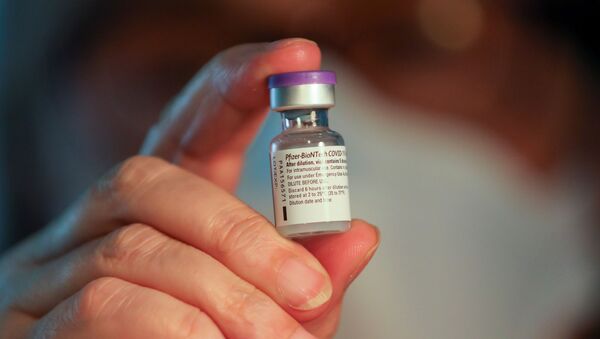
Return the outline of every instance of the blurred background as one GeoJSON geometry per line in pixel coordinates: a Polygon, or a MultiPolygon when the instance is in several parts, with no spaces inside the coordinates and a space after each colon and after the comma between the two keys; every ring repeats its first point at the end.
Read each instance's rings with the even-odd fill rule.
{"type": "MultiPolygon", "coordinates": [[[[242,43],[301,37],[316,40],[323,50],[323,67],[338,72],[337,106],[331,114],[331,126],[343,134],[348,144],[353,215],[374,222],[382,231],[382,247],[372,263],[352,287],[343,314],[339,338],[599,338],[600,314],[598,292],[600,117],[597,113],[600,69],[597,1],[524,0],[520,1],[463,0],[349,1],[264,0],[184,1],[0,0],[0,249],[5,249],[48,223],[110,167],[137,152],[149,127],[157,120],[163,107],[210,58],[225,48],[242,43]]],[[[251,150],[238,196],[269,218],[272,213],[267,150],[268,141],[279,131],[279,117],[271,114],[251,150]]]]}

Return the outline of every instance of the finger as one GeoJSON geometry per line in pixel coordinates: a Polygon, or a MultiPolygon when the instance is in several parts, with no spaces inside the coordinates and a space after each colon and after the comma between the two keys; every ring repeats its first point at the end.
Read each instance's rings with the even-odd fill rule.
{"type": "Polygon", "coordinates": [[[379,230],[374,226],[364,221],[354,219],[351,224],[351,228],[348,232],[304,239],[299,242],[314,255],[326,269],[331,279],[334,290],[334,294],[332,297],[332,302],[339,300],[346,289],[350,284],[362,271],[371,259],[379,246],[380,242],[380,237],[379,230]]]}
{"type": "Polygon", "coordinates": [[[156,155],[175,162],[192,171],[205,177],[230,191],[235,190],[245,151],[254,137],[268,110],[268,92],[265,79],[271,74],[286,72],[318,69],[320,65],[320,50],[314,42],[303,39],[287,39],[271,43],[246,44],[231,48],[219,54],[204,67],[175,100],[165,113],[164,118],[150,131],[141,154],[156,155]]]}
{"type": "Polygon", "coordinates": [[[318,338],[333,338],[336,332],[339,325],[342,308],[342,302],[340,301],[331,307],[329,311],[324,314],[316,319],[306,322],[302,323],[302,325],[305,329],[318,338]]]}
{"type": "Polygon", "coordinates": [[[106,204],[111,205],[118,201],[123,213],[118,219],[139,221],[154,226],[170,236],[190,244],[212,256],[229,268],[237,275],[261,289],[281,305],[302,310],[313,309],[325,303],[331,295],[331,286],[328,276],[323,268],[306,249],[296,243],[281,237],[267,220],[239,200],[205,179],[197,177],[175,166],[163,163],[159,165],[154,158],[141,158],[136,162],[129,163],[111,182],[127,189],[107,191],[108,195],[99,195],[97,204],[106,204]],[[135,176],[134,185],[149,167],[162,169],[152,172],[150,181],[145,180],[144,185],[130,187],[128,181],[135,176]]]}
{"type": "Polygon", "coordinates": [[[36,278],[32,286],[28,286],[19,294],[23,296],[17,305],[20,309],[27,309],[34,314],[42,314],[59,302],[83,287],[87,283],[104,276],[115,277],[139,285],[161,291],[206,312],[222,330],[227,337],[236,338],[287,338],[304,330],[301,325],[270,298],[255,287],[238,277],[212,257],[190,246],[169,237],[147,225],[137,224],[116,230],[106,237],[93,241],[50,263],[32,272],[36,278]]]}
{"type": "Polygon", "coordinates": [[[224,338],[218,328],[208,316],[196,308],[186,304],[164,293],[114,278],[103,278],[91,282],[80,291],[60,304],[36,323],[32,329],[30,337],[37,338],[141,338],[224,338]]]}
{"type": "Polygon", "coordinates": [[[329,273],[333,288],[333,292],[330,302],[324,306],[325,310],[320,309],[304,314],[305,319],[311,319],[311,321],[303,324],[308,330],[320,337],[327,337],[334,332],[339,320],[339,308],[346,290],[353,280],[357,277],[372,258],[381,241],[377,228],[361,220],[353,220],[349,232],[304,239],[300,241],[321,263],[329,273]]]}
{"type": "Polygon", "coordinates": [[[273,226],[261,216],[244,204],[208,181],[158,159],[149,157],[135,157],[128,161],[97,185],[96,189],[90,192],[75,216],[67,214],[64,223],[37,236],[37,247],[34,241],[30,246],[34,248],[46,246],[53,242],[55,246],[54,255],[90,239],[110,231],[107,225],[139,222],[153,226],[172,237],[189,244],[207,253],[225,265],[237,275],[260,289],[291,312],[295,309],[303,311],[317,309],[316,313],[292,313],[297,320],[305,320],[315,318],[325,311],[321,306],[331,298],[333,291],[338,299],[353,273],[357,268],[358,262],[377,244],[377,233],[369,226],[360,225],[345,234],[326,236],[303,243],[314,252],[336,278],[335,286],[331,285],[328,274],[318,260],[303,247],[278,235],[273,226]],[[336,254],[329,259],[328,254],[336,254]]]}
{"type": "Polygon", "coordinates": [[[280,236],[272,225],[263,217],[236,198],[207,180],[157,158],[145,157],[136,157],[129,160],[110,176],[105,178],[84,200],[75,217],[69,217],[64,223],[38,237],[39,244],[47,245],[49,239],[56,239],[55,248],[69,249],[83,242],[109,232],[119,224],[141,223],[150,225],[170,236],[203,251],[222,263],[238,276],[260,289],[286,309],[306,310],[315,308],[327,302],[331,295],[331,283],[325,270],[315,258],[302,246],[280,236]]]}

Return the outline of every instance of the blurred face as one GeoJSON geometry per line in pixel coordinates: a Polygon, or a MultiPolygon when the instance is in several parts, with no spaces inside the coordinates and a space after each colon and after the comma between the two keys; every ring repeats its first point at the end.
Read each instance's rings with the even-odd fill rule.
{"type": "Polygon", "coordinates": [[[437,1],[431,0],[396,2],[376,1],[365,6],[364,2],[338,3],[334,1],[311,2],[262,0],[226,2],[218,6],[208,15],[192,10],[185,15],[163,15],[159,12],[144,13],[124,18],[102,35],[87,58],[76,65],[65,94],[66,101],[83,124],[98,132],[96,145],[128,154],[135,152],[146,130],[157,117],[161,109],[209,58],[223,48],[244,41],[296,35],[314,38],[325,48],[340,54],[379,90],[401,103],[413,105],[437,118],[459,120],[490,132],[505,142],[537,169],[552,167],[569,147],[568,141],[576,131],[574,110],[578,103],[578,88],[572,58],[565,49],[521,26],[500,9],[486,6],[476,0],[437,1]],[[106,142],[106,134],[112,135],[113,144],[106,142]]]}

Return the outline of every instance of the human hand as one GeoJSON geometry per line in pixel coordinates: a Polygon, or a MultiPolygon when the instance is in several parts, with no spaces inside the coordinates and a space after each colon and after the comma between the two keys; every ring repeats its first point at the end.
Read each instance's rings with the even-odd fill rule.
{"type": "Polygon", "coordinates": [[[265,79],[269,74],[320,68],[320,51],[314,43],[300,39],[289,39],[270,44],[241,45],[221,53],[205,66],[167,110],[163,118],[150,132],[140,156],[129,159],[102,178],[58,219],[5,255],[0,263],[0,336],[52,338],[57,337],[162,337],[303,338],[331,336],[335,330],[345,289],[367,263],[378,245],[378,234],[373,227],[361,221],[353,221],[351,230],[346,233],[302,240],[302,245],[281,237],[267,220],[232,195],[239,178],[245,151],[266,116],[268,101],[265,79]]]}

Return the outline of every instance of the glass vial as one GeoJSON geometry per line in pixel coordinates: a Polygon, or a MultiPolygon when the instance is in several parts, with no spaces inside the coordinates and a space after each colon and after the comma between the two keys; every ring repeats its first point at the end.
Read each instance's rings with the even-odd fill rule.
{"type": "Polygon", "coordinates": [[[307,71],[277,74],[270,77],[269,82],[271,109],[282,116],[282,133],[273,138],[270,146],[271,174],[276,228],[283,236],[297,238],[323,234],[343,232],[349,229],[351,217],[350,212],[346,152],[342,136],[328,127],[328,109],[334,106],[334,87],[336,83],[335,73],[328,71],[307,71]]]}

